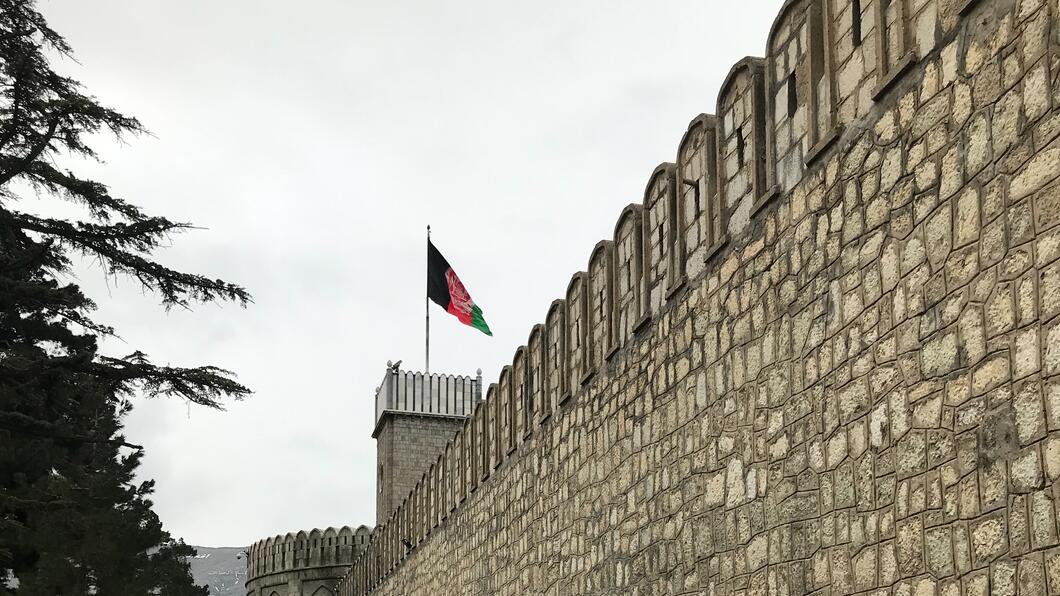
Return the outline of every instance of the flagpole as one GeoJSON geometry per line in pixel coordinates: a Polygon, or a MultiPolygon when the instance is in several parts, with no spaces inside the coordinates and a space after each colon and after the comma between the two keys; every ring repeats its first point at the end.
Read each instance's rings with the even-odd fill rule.
{"type": "MultiPolygon", "coordinates": [[[[429,315],[430,309],[429,286],[427,289],[427,294],[425,297],[425,373],[429,373],[430,338],[430,319],[429,315]]],[[[430,226],[428,223],[427,228],[427,241],[430,242],[430,226]]],[[[424,277],[427,278],[429,283],[429,275],[424,277]]]]}

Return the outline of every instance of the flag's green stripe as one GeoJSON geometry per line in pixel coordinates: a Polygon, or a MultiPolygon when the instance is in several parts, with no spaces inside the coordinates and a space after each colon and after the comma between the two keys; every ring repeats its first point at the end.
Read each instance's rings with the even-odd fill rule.
{"type": "Polygon", "coordinates": [[[481,310],[477,305],[472,305],[472,319],[471,324],[474,328],[478,329],[487,335],[492,337],[492,333],[484,319],[481,310]]]}

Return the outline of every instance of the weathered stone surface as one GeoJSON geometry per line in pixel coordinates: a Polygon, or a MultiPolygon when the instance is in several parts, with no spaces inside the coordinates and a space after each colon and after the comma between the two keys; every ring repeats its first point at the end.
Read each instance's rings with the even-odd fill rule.
{"type": "Polygon", "coordinates": [[[1060,176],[1060,148],[1048,149],[1033,157],[1016,175],[1013,179],[1010,186],[1010,200],[1016,200],[1028,196],[1059,176],[1060,176]]]}
{"type": "Polygon", "coordinates": [[[979,566],[991,562],[1007,550],[1007,530],[1004,515],[999,513],[995,513],[971,525],[971,539],[973,550],[973,564],[979,566]]]}
{"type": "MultiPolygon", "coordinates": [[[[544,360],[507,387],[520,391],[545,378],[536,401],[549,412],[500,456],[484,481],[443,521],[427,514],[429,499],[387,523],[341,587],[342,594],[713,594],[974,594],[1060,594],[1056,496],[1060,490],[1060,102],[1056,73],[1060,3],[1037,0],[979,0],[963,15],[956,0],[905,1],[904,33],[877,45],[876,4],[865,4],[864,44],[851,43],[849,3],[838,3],[829,28],[807,27],[803,3],[789,5],[759,68],[737,68],[719,99],[713,147],[692,127],[672,169],[708,192],[694,210],[692,185],[653,178],[642,207],[642,254],[618,251],[612,265],[620,279],[610,302],[574,290],[565,297],[558,358],[544,360]],[[773,111],[778,96],[786,106],[790,76],[806,85],[812,36],[820,29],[835,34],[824,79],[833,91],[815,96],[835,110],[811,114],[809,87],[797,87],[793,114],[773,111]],[[901,38],[916,46],[912,66],[882,90],[901,38]],[[840,137],[814,156],[806,150],[835,129],[840,137]],[[417,537],[411,554],[399,542],[406,533],[417,537]],[[761,76],[762,100],[754,100],[755,76],[761,76]],[[635,331],[625,321],[647,321],[635,331]]],[[[530,403],[516,400],[483,416],[482,450],[530,403]]]]}
{"type": "Polygon", "coordinates": [[[957,368],[958,362],[957,334],[952,332],[929,340],[924,346],[923,355],[923,374],[928,378],[942,376],[957,368]]]}
{"type": "Polygon", "coordinates": [[[1034,447],[1022,452],[1013,458],[1010,469],[1012,488],[1014,492],[1029,492],[1034,489],[1040,488],[1043,482],[1042,468],[1038,452],[1034,447]]]}

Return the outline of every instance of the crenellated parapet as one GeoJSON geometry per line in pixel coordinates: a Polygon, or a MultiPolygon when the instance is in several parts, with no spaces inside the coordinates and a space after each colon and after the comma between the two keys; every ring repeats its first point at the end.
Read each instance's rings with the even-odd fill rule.
{"type": "Polygon", "coordinates": [[[314,589],[305,592],[306,596],[313,593],[318,586],[331,590],[360,553],[366,548],[370,540],[371,529],[362,525],[355,529],[346,526],[339,528],[316,529],[272,537],[257,541],[247,548],[247,596],[270,596],[275,589],[281,596],[288,595],[291,585],[313,584],[314,589]]]}
{"type": "Polygon", "coordinates": [[[388,368],[383,380],[376,392],[375,412],[376,428],[373,437],[378,432],[380,423],[387,413],[407,413],[420,415],[462,418],[470,415],[481,395],[481,377],[475,377],[401,370],[398,366],[388,363],[388,368]]]}
{"type": "MultiPolygon", "coordinates": [[[[777,228],[805,215],[806,205],[823,205],[822,198],[800,195],[814,178],[834,184],[840,168],[853,171],[863,165],[867,152],[866,130],[872,132],[884,111],[898,112],[911,135],[924,134],[908,116],[917,106],[900,107],[899,98],[921,99],[910,88],[940,84],[939,62],[956,69],[956,56],[939,55],[974,26],[973,13],[988,13],[991,19],[1012,18],[1018,0],[787,0],[769,32],[764,56],[739,59],[720,86],[714,113],[695,116],[680,139],[673,162],[660,163],[648,177],[641,201],[621,211],[611,238],[601,240],[589,254],[584,270],[572,275],[564,296],[549,305],[542,323],[532,327],[525,346],[520,347],[468,419],[405,500],[377,530],[339,587],[345,596],[367,594],[416,551],[433,532],[515,459],[553,447],[544,441],[521,451],[534,435],[587,394],[607,384],[609,372],[642,358],[647,339],[667,332],[667,319],[686,304],[690,287],[715,288],[733,276],[732,262],[754,267],[754,256],[777,237],[777,228]]],[[[754,283],[712,306],[718,310],[747,309],[754,283]]],[[[759,313],[751,313],[716,343],[739,342],[759,313]]],[[[879,179],[868,176],[832,193],[847,192],[852,199],[879,179]]],[[[743,467],[729,475],[741,478],[732,486],[757,491],[756,476],[743,477],[743,467]]],[[[835,312],[835,298],[821,299],[819,318],[835,312]]],[[[728,371],[719,367],[714,387],[726,388],[728,371]]],[[[795,231],[796,239],[809,241],[808,223],[795,231]]],[[[819,250],[804,257],[813,262],[824,258],[819,250]]],[[[884,131],[879,137],[891,142],[897,133],[884,131]]],[[[839,207],[831,227],[841,228],[839,207]]],[[[826,225],[815,233],[822,239],[831,229],[826,225]]],[[[665,387],[667,378],[652,378],[650,382],[665,387]]],[[[787,264],[776,265],[779,277],[787,264]]],[[[850,311],[863,302],[851,301],[850,311]]]]}

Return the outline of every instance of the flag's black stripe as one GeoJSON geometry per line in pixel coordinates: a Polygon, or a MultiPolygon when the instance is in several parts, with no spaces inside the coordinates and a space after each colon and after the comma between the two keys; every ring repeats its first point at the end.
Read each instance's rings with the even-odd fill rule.
{"type": "Polygon", "coordinates": [[[446,274],[451,266],[428,238],[427,247],[427,293],[429,298],[447,311],[451,300],[446,274]]]}

